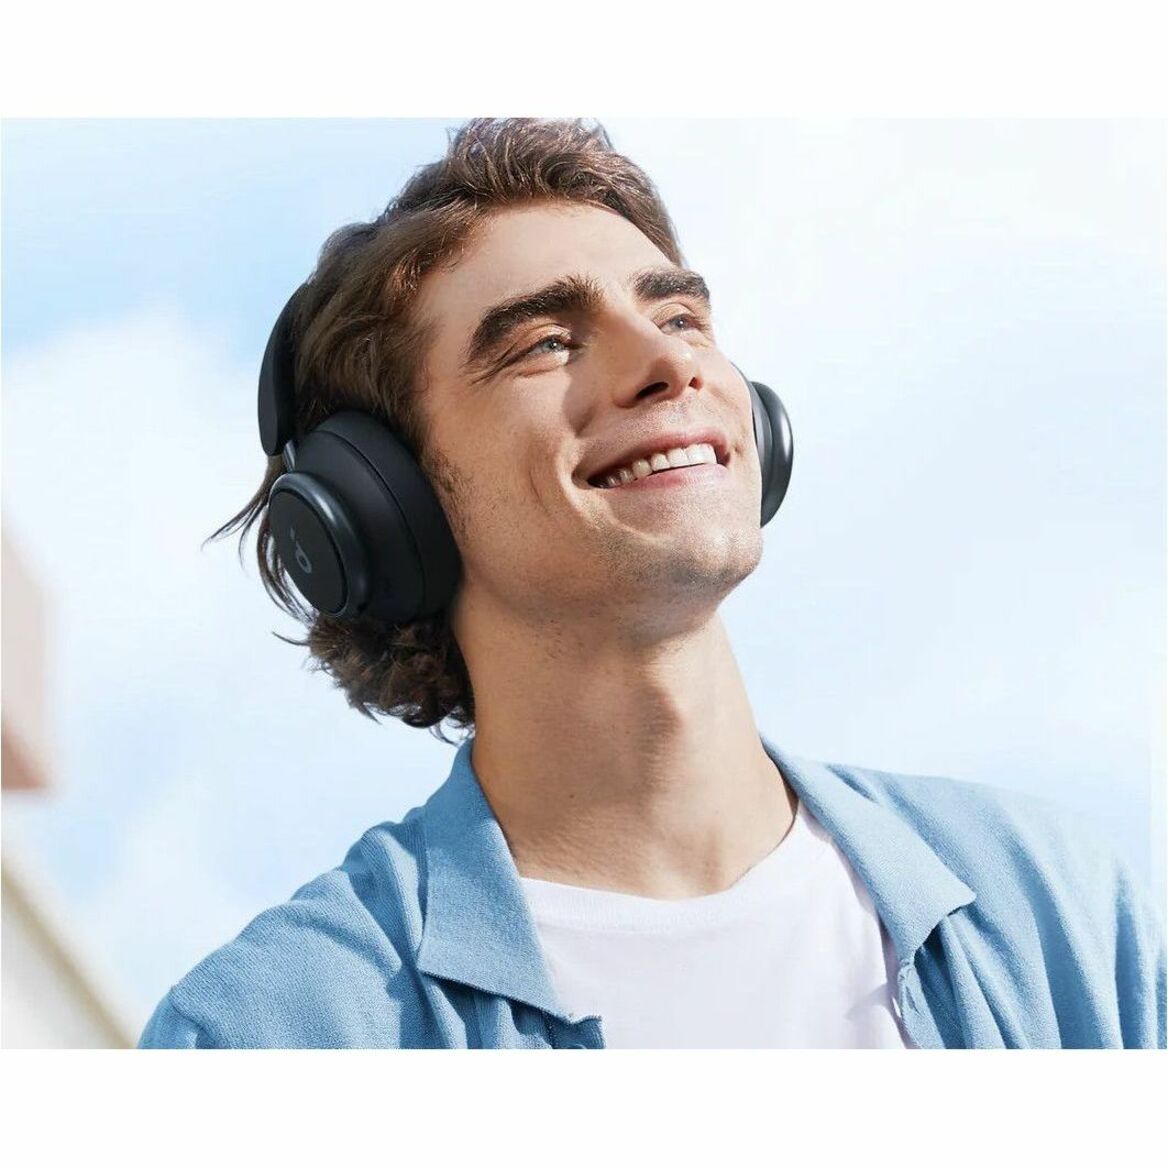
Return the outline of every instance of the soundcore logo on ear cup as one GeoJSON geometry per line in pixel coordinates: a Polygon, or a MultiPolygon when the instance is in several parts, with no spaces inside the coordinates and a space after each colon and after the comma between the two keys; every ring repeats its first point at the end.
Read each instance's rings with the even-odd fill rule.
{"type": "Polygon", "coordinates": [[[295,549],[295,558],[298,565],[305,574],[311,574],[313,569],[309,558],[302,547],[297,540],[295,529],[290,526],[289,533],[295,549]]]}

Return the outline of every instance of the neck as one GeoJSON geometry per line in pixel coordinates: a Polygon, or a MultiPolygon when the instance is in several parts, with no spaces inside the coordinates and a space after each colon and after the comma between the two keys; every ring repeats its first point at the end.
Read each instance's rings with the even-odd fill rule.
{"type": "Polygon", "coordinates": [[[459,638],[475,694],[475,734],[471,763],[522,876],[664,899],[706,895],[725,889],[781,842],[793,822],[796,797],[762,746],[745,689],[722,623],[715,613],[706,622],[673,637],[632,647],[593,628],[574,637],[557,628],[554,635],[525,636],[499,622],[459,638]]]}

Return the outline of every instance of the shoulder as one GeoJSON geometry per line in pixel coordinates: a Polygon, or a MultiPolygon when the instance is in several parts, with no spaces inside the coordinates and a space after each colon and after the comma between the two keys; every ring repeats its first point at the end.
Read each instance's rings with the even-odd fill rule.
{"type": "MultiPolygon", "coordinates": [[[[949,868],[973,890],[976,899],[963,917],[968,939],[979,954],[994,953],[1011,985],[1019,976],[1020,961],[1038,970],[1074,1009],[1063,1006],[1064,1013],[1105,1018],[1080,1033],[1083,1044],[1121,1045],[1129,1047],[1165,1047],[1168,1027],[1168,967],[1163,920],[1149,890],[1102,832],[1085,816],[1056,801],[995,784],[933,776],[905,775],[828,763],[839,778],[905,819],[949,868]]],[[[1075,1023],[1063,1017],[1059,1024],[1076,1034],[1075,1023]]]]}
{"type": "Polygon", "coordinates": [[[411,984],[409,970],[421,931],[420,822],[414,809],[401,823],[385,823],[369,829],[349,850],[341,864],[303,885],[286,901],[262,911],[234,938],[205,957],[168,991],[145,1026],[139,1047],[298,1047],[399,1045],[400,1008],[411,984]]]}
{"type": "Polygon", "coordinates": [[[1150,892],[1109,839],[1086,816],[1055,800],[996,784],[939,776],[902,774],[839,764],[824,764],[849,785],[898,814],[976,894],[976,915],[999,924],[1023,922],[1047,936],[1064,935],[1112,965],[1139,965],[1154,976],[1164,963],[1164,927],[1150,892]]]}
{"type": "Polygon", "coordinates": [[[1085,816],[1056,801],[1002,785],[938,775],[907,774],[829,762],[826,767],[863,795],[895,812],[915,830],[959,876],[980,874],[989,869],[1024,869],[1079,879],[1124,866],[1110,842],[1085,816]]]}

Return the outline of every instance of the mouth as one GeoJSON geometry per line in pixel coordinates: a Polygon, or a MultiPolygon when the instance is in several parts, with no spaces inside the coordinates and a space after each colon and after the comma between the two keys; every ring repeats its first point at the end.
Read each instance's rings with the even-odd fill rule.
{"type": "Polygon", "coordinates": [[[730,473],[725,465],[717,463],[702,463],[678,467],[673,467],[611,486],[603,486],[599,488],[620,495],[655,495],[664,490],[683,488],[695,489],[705,486],[711,487],[719,484],[730,473]]]}
{"type": "MultiPolygon", "coordinates": [[[[719,478],[726,473],[730,460],[729,448],[720,442],[712,443],[716,462],[696,462],[680,465],[651,466],[652,462],[659,462],[655,455],[651,461],[648,473],[637,474],[633,471],[633,477],[621,482],[609,483],[610,473],[618,468],[610,468],[587,478],[587,485],[593,488],[607,490],[625,490],[638,487],[643,484],[660,480],[660,485],[670,482],[697,481],[703,478],[719,478]]],[[[639,463],[647,461],[642,458],[639,463]]]]}

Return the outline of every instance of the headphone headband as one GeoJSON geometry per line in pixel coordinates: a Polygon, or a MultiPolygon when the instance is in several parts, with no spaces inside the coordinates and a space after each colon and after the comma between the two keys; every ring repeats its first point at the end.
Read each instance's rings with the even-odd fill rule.
{"type": "Polygon", "coordinates": [[[291,296],[280,313],[270,334],[263,357],[259,379],[258,409],[261,446],[270,457],[281,454],[295,435],[295,409],[294,382],[296,351],[291,333],[300,296],[308,285],[301,285],[291,296]]]}

